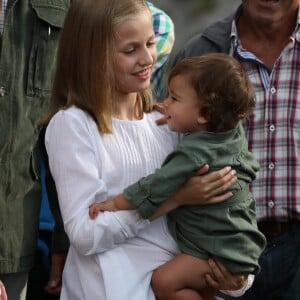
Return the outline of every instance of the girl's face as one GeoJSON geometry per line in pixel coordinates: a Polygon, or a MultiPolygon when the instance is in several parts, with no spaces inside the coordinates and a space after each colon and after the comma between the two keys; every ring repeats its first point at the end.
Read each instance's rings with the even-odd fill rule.
{"type": "Polygon", "coordinates": [[[150,82],[153,66],[156,61],[157,56],[156,51],[156,47],[151,14],[150,11],[145,10],[140,12],[137,16],[121,23],[116,26],[116,41],[115,74],[117,90],[122,93],[126,94],[136,92],[142,92],[150,86],[150,82]]]}
{"type": "Polygon", "coordinates": [[[181,75],[176,75],[172,77],[169,83],[169,91],[168,98],[164,102],[167,108],[168,119],[167,122],[170,129],[177,132],[184,133],[191,133],[196,132],[201,130],[205,130],[206,119],[201,115],[201,101],[199,100],[195,90],[194,90],[189,82],[185,76],[181,75]]]}

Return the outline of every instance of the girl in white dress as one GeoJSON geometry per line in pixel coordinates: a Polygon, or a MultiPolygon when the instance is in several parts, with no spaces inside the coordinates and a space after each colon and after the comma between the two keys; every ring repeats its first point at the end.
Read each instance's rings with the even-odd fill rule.
{"type": "MultiPolygon", "coordinates": [[[[91,220],[88,213],[89,207],[93,202],[100,202],[113,197],[120,193],[125,187],[158,168],[167,154],[174,148],[178,141],[178,136],[168,130],[166,126],[157,126],[155,120],[162,116],[157,112],[151,112],[153,104],[149,88],[152,69],[156,59],[156,50],[150,10],[144,0],[73,0],[60,37],[57,68],[50,112],[44,121],[47,126],[45,141],[49,159],[49,164],[56,186],[65,230],[70,240],[70,247],[64,269],[61,300],[155,300],[150,284],[152,271],[179,253],[177,246],[168,232],[165,217],[160,218],[153,222],[142,219],[135,211],[109,212],[102,214],[95,220],[91,220]]],[[[213,195],[219,195],[232,181],[232,173],[226,169],[216,174],[206,175],[213,191],[213,195]],[[225,179],[218,179],[226,173],[227,185],[222,184],[225,179]]],[[[214,201],[224,200],[231,195],[227,194],[210,198],[211,193],[199,186],[197,192],[200,203],[201,195],[214,201]]],[[[231,283],[234,278],[229,276],[224,282],[231,283]]]]}

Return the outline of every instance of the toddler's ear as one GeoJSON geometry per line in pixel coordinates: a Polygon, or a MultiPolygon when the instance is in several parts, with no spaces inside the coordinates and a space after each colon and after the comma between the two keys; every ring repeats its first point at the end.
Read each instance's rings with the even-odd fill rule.
{"type": "Polygon", "coordinates": [[[239,120],[244,119],[247,115],[247,113],[242,113],[244,114],[239,114],[238,117],[238,119],[241,119],[239,120]]]}
{"type": "Polygon", "coordinates": [[[197,122],[199,125],[203,125],[208,123],[208,120],[203,116],[198,116],[197,121],[197,122]]]}

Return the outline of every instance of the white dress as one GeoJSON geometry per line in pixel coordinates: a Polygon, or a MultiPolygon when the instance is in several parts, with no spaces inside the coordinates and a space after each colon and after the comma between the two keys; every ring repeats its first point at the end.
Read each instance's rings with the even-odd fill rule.
{"type": "Polygon", "coordinates": [[[88,114],[77,108],[72,107],[66,110],[59,111],[52,119],[48,126],[45,138],[50,167],[57,187],[59,202],[64,222],[65,229],[69,237],[71,244],[63,274],[63,285],[61,295],[61,300],[155,300],[150,284],[152,271],[175,255],[179,253],[178,247],[168,231],[165,217],[161,218],[151,223],[147,220],[141,219],[135,211],[106,212],[99,214],[96,220],[89,220],[88,209],[91,204],[111,198],[122,192],[126,186],[151,173],[160,166],[168,153],[172,151],[178,142],[178,135],[169,131],[166,126],[157,126],[154,121],[161,116],[157,113],[145,114],[143,120],[135,121],[113,120],[113,134],[100,135],[95,123],[88,114]]]}

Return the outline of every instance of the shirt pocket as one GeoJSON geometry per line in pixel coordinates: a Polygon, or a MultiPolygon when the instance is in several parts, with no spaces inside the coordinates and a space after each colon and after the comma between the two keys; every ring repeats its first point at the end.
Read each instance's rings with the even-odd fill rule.
{"type": "Polygon", "coordinates": [[[52,88],[54,73],[56,65],[56,56],[59,34],[64,22],[65,17],[70,4],[70,0],[30,0],[31,5],[36,15],[36,22],[33,28],[32,47],[29,58],[29,63],[27,87],[27,95],[31,96],[49,94],[52,88]]]}

